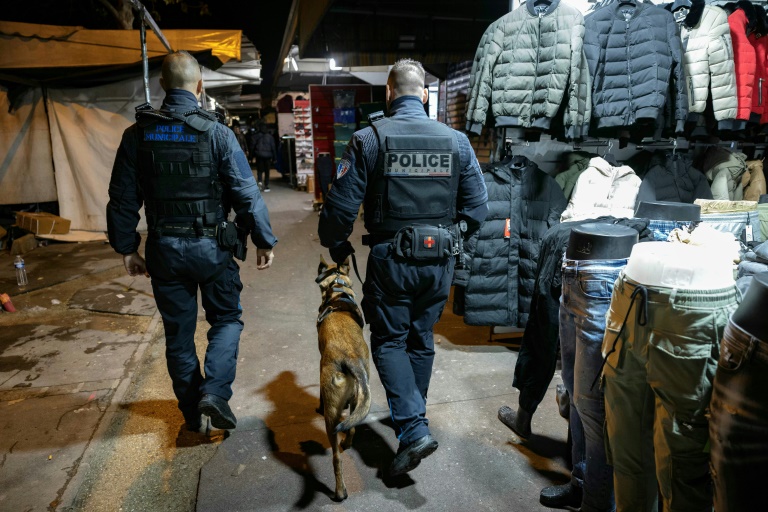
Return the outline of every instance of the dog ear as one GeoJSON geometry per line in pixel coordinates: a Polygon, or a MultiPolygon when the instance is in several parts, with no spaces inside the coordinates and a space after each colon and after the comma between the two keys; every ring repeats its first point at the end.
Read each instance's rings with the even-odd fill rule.
{"type": "Polygon", "coordinates": [[[320,256],[320,263],[318,269],[318,275],[319,275],[326,271],[329,267],[328,263],[325,260],[322,254],[320,256]]]}

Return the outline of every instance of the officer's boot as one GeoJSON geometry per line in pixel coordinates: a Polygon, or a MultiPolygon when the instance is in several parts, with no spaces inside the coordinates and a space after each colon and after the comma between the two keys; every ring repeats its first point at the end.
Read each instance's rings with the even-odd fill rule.
{"type": "Polygon", "coordinates": [[[552,508],[563,508],[568,507],[577,508],[581,507],[582,497],[582,488],[570,482],[566,484],[547,487],[543,489],[540,494],[540,503],[545,506],[552,508]]]}
{"type": "Polygon", "coordinates": [[[500,408],[498,412],[498,416],[499,420],[512,430],[522,439],[528,439],[531,435],[531,414],[526,411],[521,407],[519,407],[517,412],[514,411],[509,407],[505,405],[500,408]]]}

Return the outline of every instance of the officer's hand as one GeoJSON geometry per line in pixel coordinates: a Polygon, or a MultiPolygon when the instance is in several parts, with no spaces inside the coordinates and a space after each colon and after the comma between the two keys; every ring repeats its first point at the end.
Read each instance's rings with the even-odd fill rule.
{"type": "Polygon", "coordinates": [[[260,270],[266,269],[270,267],[272,263],[274,256],[272,249],[261,249],[257,248],[257,269],[260,270]]]}
{"type": "Polygon", "coordinates": [[[330,256],[335,263],[340,266],[345,263],[348,257],[355,252],[352,244],[348,241],[344,241],[343,243],[333,248],[329,249],[330,256]]]}
{"type": "Polygon", "coordinates": [[[143,257],[141,257],[137,252],[131,253],[133,254],[124,255],[124,265],[128,274],[131,276],[142,275],[142,274],[147,277],[150,277],[146,269],[146,263],[143,257]]]}

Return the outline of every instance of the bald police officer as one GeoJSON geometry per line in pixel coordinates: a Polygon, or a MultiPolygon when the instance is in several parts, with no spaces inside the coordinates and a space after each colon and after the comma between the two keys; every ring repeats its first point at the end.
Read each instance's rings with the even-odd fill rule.
{"type": "Polygon", "coordinates": [[[449,294],[453,273],[453,251],[459,221],[466,221],[465,238],[476,230],[487,215],[487,192],[477,160],[466,136],[427,117],[423,105],[428,101],[428,91],[424,88],[425,72],[420,62],[404,59],[395,63],[389,75],[385,93],[390,116],[354,134],[341,160],[321,213],[318,231],[322,245],[328,248],[335,263],[342,263],[353,250],[348,240],[361,203],[364,207],[364,221],[368,234],[363,240],[370,248],[362,307],[370,328],[373,359],[386,392],[400,445],[390,470],[393,477],[412,470],[439,446],[427,426],[426,403],[434,356],[433,327],[440,317],[449,294]]]}
{"type": "Polygon", "coordinates": [[[163,63],[161,84],[166,93],[162,108],[157,111],[148,106],[137,108],[137,122],[125,131],[112,169],[107,210],[108,232],[111,246],[123,256],[128,275],[150,275],[155,299],[165,327],[167,365],[175,394],[189,430],[198,431],[202,426],[201,414],[209,415],[213,428],[235,429],[236,418],[228,404],[235,375],[240,333],[243,327],[239,298],[242,286],[233,253],[242,259],[246,232],[257,247],[257,269],[270,268],[273,258],[272,248],[277,242],[270,225],[268,213],[247,160],[232,131],[218,122],[213,114],[198,108],[198,98],[203,87],[198,62],[186,51],[168,54],[163,63]],[[199,287],[207,321],[210,325],[203,378],[194,340],[197,315],[197,295],[199,287]],[[136,230],[143,203],[149,231],[146,246],[146,261],[137,253],[141,238],[136,230]],[[226,220],[230,209],[235,209],[237,228],[226,220]]]}

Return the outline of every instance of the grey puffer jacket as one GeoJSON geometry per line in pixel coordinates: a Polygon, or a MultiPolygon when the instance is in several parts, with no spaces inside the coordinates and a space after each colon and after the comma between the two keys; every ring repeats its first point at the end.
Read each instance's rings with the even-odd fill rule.
{"type": "Polygon", "coordinates": [[[732,152],[720,147],[709,147],[702,157],[702,167],[705,171],[706,177],[710,183],[713,199],[717,200],[740,201],[744,199],[744,193],[742,181],[742,176],[747,170],[746,155],[739,152],[732,152]]]}
{"type": "MultiPolygon", "coordinates": [[[[723,9],[712,5],[706,5],[704,0],[692,0],[690,8],[680,24],[681,36],[684,52],[684,67],[687,78],[689,121],[694,122],[705,110],[711,87],[711,97],[715,118],[719,123],[719,129],[733,129],[738,107],[734,54],[727,14],[723,9]]],[[[687,11],[679,10],[673,14],[676,18],[687,11]]],[[[671,12],[673,4],[668,4],[664,7],[671,12]]]]}
{"type": "Polygon", "coordinates": [[[663,119],[665,106],[670,100],[674,104],[675,131],[681,134],[688,112],[688,103],[682,62],[683,58],[681,41],[678,28],[671,13],[660,7],[640,2],[633,6],[617,2],[594,12],[587,17],[584,48],[592,81],[593,101],[592,114],[593,126],[598,129],[633,126],[640,121],[655,121],[663,119]],[[670,84],[672,85],[673,97],[669,97],[670,84]]]}
{"type": "Polygon", "coordinates": [[[486,39],[481,41],[476,56],[477,69],[481,77],[470,89],[469,106],[467,119],[469,131],[479,133],[492,112],[497,126],[527,127],[547,130],[562,104],[566,103],[563,121],[567,138],[581,138],[590,119],[591,97],[585,92],[589,90],[589,79],[586,70],[586,58],[583,53],[584,19],[578,10],[557,0],[553,0],[550,6],[534,6],[532,2],[528,2],[495,22],[495,30],[486,33],[486,39]]]}
{"type": "Polygon", "coordinates": [[[637,203],[645,201],[665,201],[687,203],[692,203],[697,199],[712,199],[712,193],[708,181],[702,172],[694,167],[689,156],[678,154],[666,154],[658,152],[651,157],[648,169],[643,176],[637,198],[637,203]]]}
{"type": "Polygon", "coordinates": [[[539,169],[536,164],[523,157],[513,157],[510,162],[493,164],[487,168],[484,177],[488,193],[488,215],[478,231],[472,236],[465,246],[471,259],[470,276],[466,288],[464,322],[470,325],[524,327],[527,322],[538,262],[541,239],[548,229],[559,222],[559,217],[566,205],[565,197],[554,179],[539,169]],[[505,238],[505,228],[508,218],[510,223],[509,235],[505,238]]]}

